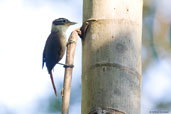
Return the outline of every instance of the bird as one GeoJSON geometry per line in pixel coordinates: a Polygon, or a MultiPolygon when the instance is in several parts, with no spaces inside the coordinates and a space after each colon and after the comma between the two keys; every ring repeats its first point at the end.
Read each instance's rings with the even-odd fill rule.
{"type": "MultiPolygon", "coordinates": [[[[63,58],[65,52],[66,44],[67,46],[66,39],[66,30],[67,30],[69,26],[76,24],[76,22],[72,22],[65,18],[59,18],[52,21],[52,23],[51,32],[46,41],[45,46],[43,51],[42,64],[42,68],[44,67],[44,63],[46,63],[47,70],[50,75],[51,80],[54,91],[54,92],[57,98],[57,93],[55,85],[53,78],[52,70],[55,66],[55,65],[59,63],[60,65],[59,61],[63,58]]],[[[65,65],[65,64],[61,64],[63,65],[65,65]]]]}

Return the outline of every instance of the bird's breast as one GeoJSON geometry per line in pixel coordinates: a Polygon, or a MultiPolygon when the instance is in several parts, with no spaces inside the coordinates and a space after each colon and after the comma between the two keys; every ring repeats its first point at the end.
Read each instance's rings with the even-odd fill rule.
{"type": "Polygon", "coordinates": [[[61,52],[60,57],[61,58],[62,58],[65,52],[66,46],[66,37],[64,33],[61,33],[59,39],[61,50],[60,54],[61,52]]]}

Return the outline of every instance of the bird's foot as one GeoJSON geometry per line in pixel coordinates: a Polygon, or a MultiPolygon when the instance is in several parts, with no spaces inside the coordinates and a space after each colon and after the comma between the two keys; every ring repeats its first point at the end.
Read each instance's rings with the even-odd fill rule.
{"type": "Polygon", "coordinates": [[[67,68],[73,68],[75,66],[72,64],[70,65],[66,64],[62,67],[67,68]]]}
{"type": "Polygon", "coordinates": [[[69,64],[58,63],[58,64],[63,65],[64,68],[73,68],[75,66],[73,64],[69,65],[69,64]]]}

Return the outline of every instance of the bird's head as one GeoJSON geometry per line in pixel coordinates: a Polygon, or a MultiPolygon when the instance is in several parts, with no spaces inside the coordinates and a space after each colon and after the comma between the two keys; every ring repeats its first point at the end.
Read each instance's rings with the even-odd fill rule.
{"type": "Polygon", "coordinates": [[[52,31],[56,32],[59,31],[65,32],[70,25],[73,25],[77,23],[73,22],[72,22],[65,18],[57,18],[59,19],[55,19],[52,23],[52,31]]]}

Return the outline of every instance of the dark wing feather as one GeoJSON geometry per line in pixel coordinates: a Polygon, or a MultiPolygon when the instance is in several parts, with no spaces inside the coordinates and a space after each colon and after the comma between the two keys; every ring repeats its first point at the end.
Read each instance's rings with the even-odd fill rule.
{"type": "Polygon", "coordinates": [[[44,52],[43,57],[44,55],[43,59],[44,57],[43,61],[47,63],[46,64],[49,74],[51,71],[54,67],[59,61],[59,59],[61,52],[61,47],[62,49],[60,42],[58,38],[59,38],[59,34],[57,33],[51,33],[48,38],[45,45],[44,52]]]}

